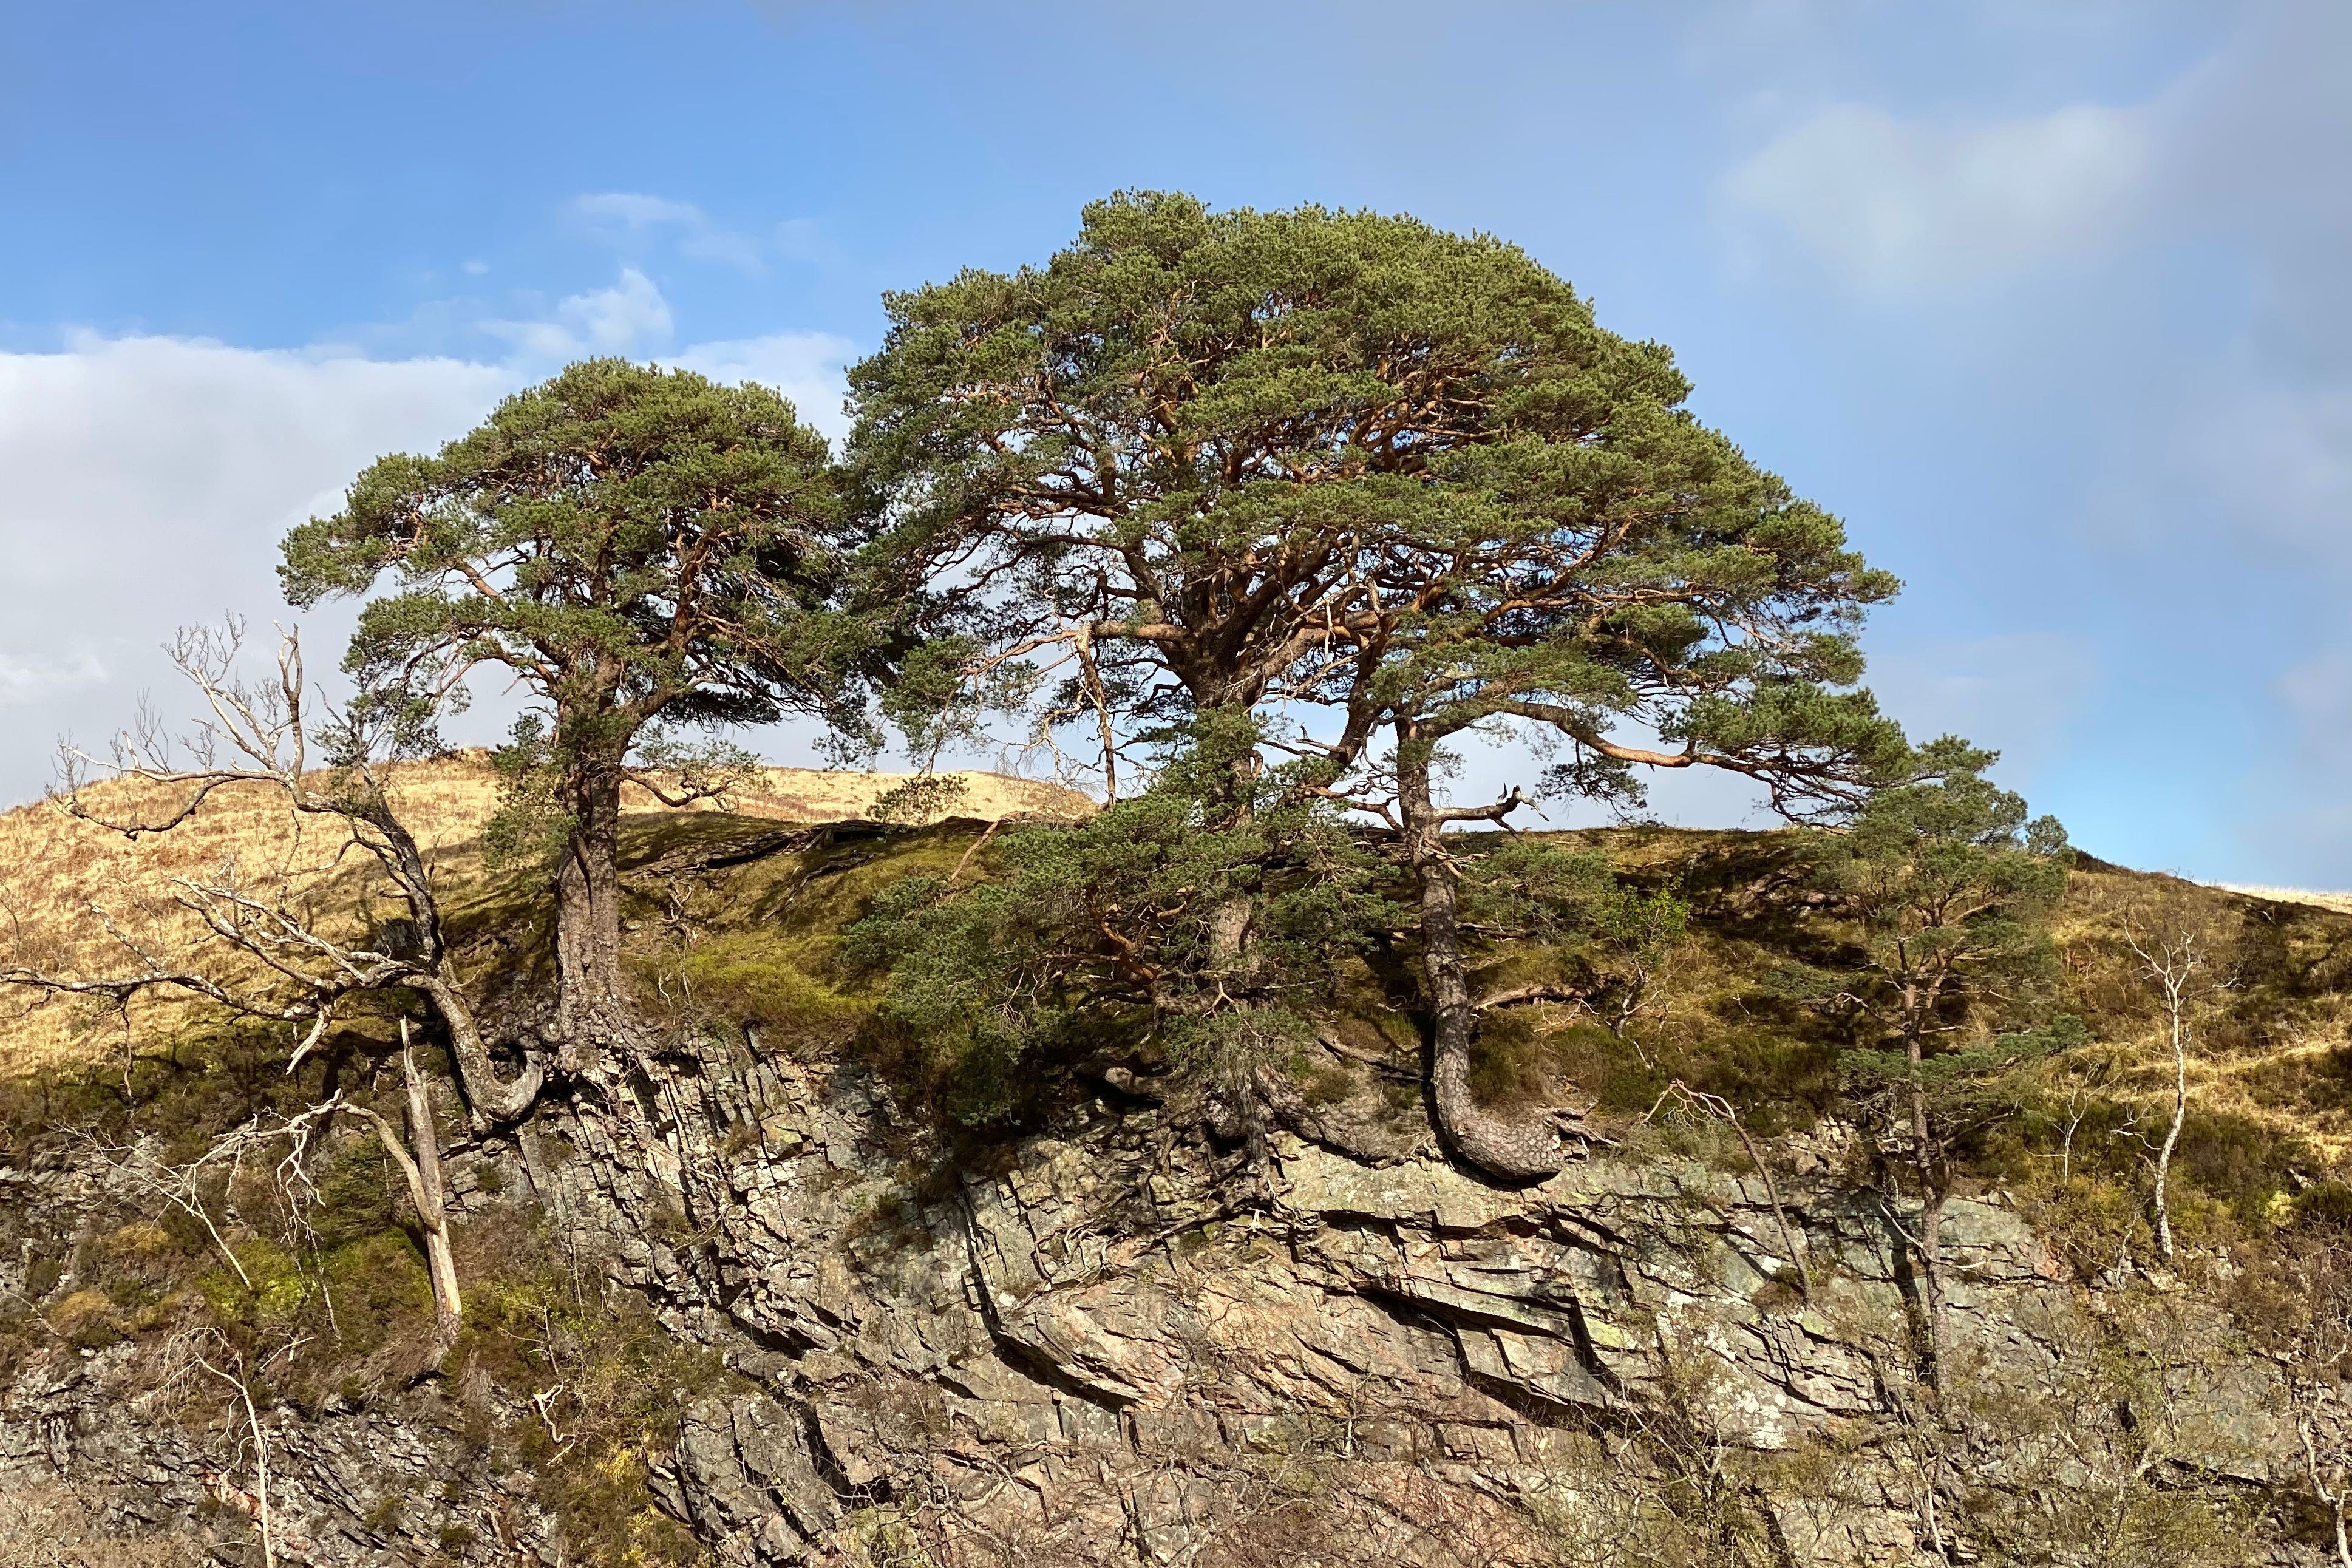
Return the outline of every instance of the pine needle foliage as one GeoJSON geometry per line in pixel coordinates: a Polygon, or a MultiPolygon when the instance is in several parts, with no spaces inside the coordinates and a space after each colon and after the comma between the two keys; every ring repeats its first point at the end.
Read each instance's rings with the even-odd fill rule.
{"type": "Polygon", "coordinates": [[[1397,925],[1401,913],[1383,892],[1391,874],[1328,804],[1295,789],[1279,770],[1260,778],[1249,810],[1234,813],[1221,796],[1234,741],[1211,738],[1176,756],[1147,793],[1112,804],[1077,827],[1016,829],[992,846],[985,879],[917,875],[894,883],[848,934],[844,955],[853,966],[885,973],[882,1015],[922,1045],[947,1109],[958,1121],[981,1125],[1016,1116],[1043,1075],[1093,1049],[1158,1056],[1199,1081],[1248,1076],[1286,1040],[1304,1035],[1315,1003],[1330,996],[1339,959],[1364,951],[1397,925]],[[1250,921],[1245,944],[1221,926],[1239,911],[1250,921]]]}
{"type": "Polygon", "coordinates": [[[1927,1321],[1924,1361],[1927,1378],[1939,1385],[1948,1369],[1948,1328],[1939,1227],[1956,1180],[1956,1146],[2023,1104],[2020,1068],[2085,1038],[2078,1019],[2054,1011],[2059,970],[2049,922],[2067,887],[2063,828],[2050,816],[2028,821],[2025,800],[1982,778],[1995,756],[1946,740],[1926,749],[1921,760],[1937,777],[1875,791],[1847,832],[1831,840],[1824,870],[1860,926],[1860,960],[1837,983],[1832,1004],[1855,1015],[1864,1037],[1844,1061],[1853,1092],[1879,1124],[1881,1172],[1891,1189],[1899,1166],[1908,1166],[1920,1207],[1909,1237],[1922,1270],[1927,1321]]]}

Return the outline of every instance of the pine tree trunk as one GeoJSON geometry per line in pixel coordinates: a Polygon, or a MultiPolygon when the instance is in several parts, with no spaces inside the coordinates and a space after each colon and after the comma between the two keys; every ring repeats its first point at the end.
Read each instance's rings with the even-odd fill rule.
{"type": "Polygon", "coordinates": [[[1911,1070],[1910,1100],[1914,1159],[1919,1182],[1922,1203],[1919,1240],[1929,1332],[1928,1384],[1941,1391],[1948,1361],[1948,1333],[1940,1240],[1940,1231],[1948,1189],[1935,1153],[1922,1074],[1923,1051],[1916,1028],[1906,1034],[1906,1055],[1911,1070]]]}
{"type": "Polygon", "coordinates": [[[1397,759],[1400,803],[1405,845],[1417,883],[1421,910],[1421,936],[1433,1022],[1431,1095],[1439,1133],[1463,1159],[1493,1176],[1521,1181],[1556,1174],[1563,1163],[1557,1134],[1542,1122],[1514,1124],[1477,1104],[1469,1083],[1470,1052],[1475,1024],[1459,940],[1457,880],[1442,845],[1430,788],[1429,744],[1399,724],[1397,759]]]}
{"type": "Polygon", "coordinates": [[[543,1081],[543,1069],[536,1060],[529,1060],[513,1081],[500,1081],[470,1003],[456,985],[436,974],[420,982],[449,1032],[453,1055],[467,1099],[479,1115],[499,1123],[516,1120],[531,1109],[543,1081]]]}
{"type": "Polygon", "coordinates": [[[593,1061],[626,1028],[628,1016],[621,980],[620,883],[617,862],[622,776],[619,753],[574,755],[563,801],[573,821],[555,882],[558,1012],[562,1065],[576,1072],[593,1061]]]}

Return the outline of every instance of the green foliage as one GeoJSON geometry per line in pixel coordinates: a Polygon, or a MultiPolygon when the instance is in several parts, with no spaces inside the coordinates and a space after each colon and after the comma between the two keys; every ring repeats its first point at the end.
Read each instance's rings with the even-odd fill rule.
{"type": "Polygon", "coordinates": [[[742,723],[774,718],[782,705],[821,687],[842,628],[823,613],[838,512],[824,444],[773,392],[608,361],[584,361],[502,403],[485,424],[431,456],[387,456],[353,482],[341,512],[299,526],[286,539],[280,576],[289,599],[303,607],[331,595],[362,595],[391,572],[399,591],[367,604],[346,664],[366,685],[409,690],[440,685],[480,662],[501,664],[560,711],[554,745],[626,743],[654,716],[742,723]]]}
{"type": "Polygon", "coordinates": [[[1868,1103],[1893,1091],[1918,1091],[1930,1113],[1939,1123],[1970,1127],[1991,1116],[2014,1113],[2034,1092],[2029,1072],[2037,1063],[2087,1043],[2088,1035],[2073,1015],[2061,1015],[2044,1027],[1979,1036],[1927,1052],[1915,1066],[1904,1049],[1855,1049],[1844,1053],[1843,1065],[1854,1095],[1868,1103]]]}
{"type": "Polygon", "coordinates": [[[1654,964],[1688,935],[1691,915],[1690,904],[1670,890],[1646,891],[1619,885],[1600,900],[1593,913],[1591,929],[1608,952],[1622,956],[1629,963],[1654,964]]]}
{"type": "Polygon", "coordinates": [[[951,812],[969,792],[967,784],[960,778],[924,774],[883,792],[872,802],[868,813],[874,820],[886,822],[913,824],[929,821],[951,812]]]}
{"type": "MultiPolygon", "coordinates": [[[[883,350],[854,369],[850,465],[871,511],[889,517],[876,555],[910,585],[955,566],[940,602],[971,638],[966,670],[1006,668],[980,655],[1059,651],[1043,722],[1112,731],[1111,750],[1218,707],[1259,713],[1311,692],[1345,717],[1333,756],[1351,761],[1384,715],[1432,716],[1442,732],[1512,713],[1552,727],[1574,752],[1559,775],[1580,792],[1638,792],[1605,733],[1629,718],[1695,752],[1734,758],[1798,798],[1900,759],[1901,737],[1864,694],[1841,691],[1861,670],[1851,635],[1863,609],[1896,587],[1845,548],[1842,527],[1689,415],[1686,383],[1665,349],[1608,333],[1570,286],[1512,246],[1369,212],[1212,210],[1186,195],[1139,192],[1088,204],[1074,245],[1012,275],[975,271],[886,300],[892,323],[883,350]]],[[[951,703],[943,668],[929,674],[936,703],[951,703]]]]}
{"type": "Polygon", "coordinates": [[[483,828],[485,868],[495,872],[514,864],[535,865],[551,858],[572,835],[578,820],[563,802],[562,759],[551,741],[549,725],[542,715],[526,714],[517,717],[507,744],[491,750],[491,762],[499,783],[498,806],[483,828]]]}
{"type": "Polygon", "coordinates": [[[503,791],[486,844],[491,862],[540,859],[561,843],[557,923],[566,1021],[618,1009],[616,862],[621,789],[630,780],[676,803],[723,795],[748,758],[730,742],[687,745],[679,729],[770,722],[790,710],[816,714],[845,737],[868,732],[852,674],[874,653],[880,614],[842,612],[829,602],[840,575],[843,515],[827,444],[768,388],[719,386],[697,375],[598,359],[504,401],[483,424],[431,456],[386,456],[358,476],[341,511],[298,526],[285,539],[280,578],[291,602],[368,593],[388,575],[394,590],[367,601],[344,662],[370,703],[410,716],[412,732],[442,706],[463,704],[467,674],[482,664],[501,665],[533,704],[498,758],[503,791]]]}
{"type": "Polygon", "coordinates": [[[1558,942],[1585,934],[1594,927],[1599,912],[1622,893],[1608,856],[1599,851],[1569,849],[1546,839],[1517,835],[1484,846],[1464,869],[1460,909],[1465,921],[1509,938],[1558,942]]]}
{"type": "MultiPolygon", "coordinates": [[[[1954,1058],[1950,1067],[1932,1069],[1932,1081],[1955,1092],[1970,1075],[2064,1045],[2079,1036],[2079,1025],[2049,1025],[2056,1033],[2036,1032],[2053,997],[2057,965],[2048,921],[2067,883],[2063,830],[2049,817],[2027,822],[2025,801],[1981,779],[1991,757],[1947,739],[1926,753],[1944,776],[1875,791],[1848,831],[1823,842],[1825,877],[1859,928],[1859,960],[1833,979],[1836,1002],[1859,1010],[1897,1054],[1943,1053],[1954,1058]],[[1950,1037],[2005,1022],[2025,1026],[2004,1044],[1957,1046],[1950,1037]]],[[[1853,1059],[1864,1077],[1874,1071],[1879,1056],[1865,1049],[1853,1059]]]]}
{"type": "Polygon", "coordinates": [[[1987,993],[2048,977],[2053,956],[2046,922],[2066,883],[2063,830],[2049,816],[2027,821],[2024,800],[1980,777],[1995,758],[1947,738],[1922,754],[1941,777],[1877,790],[1846,832],[1826,841],[1825,863],[1833,883],[1863,926],[1866,972],[1898,986],[1907,981],[1987,993]]]}
{"type": "Polygon", "coordinates": [[[856,967],[886,974],[883,1016],[920,1043],[950,1113],[971,1124],[1012,1117],[1045,1067],[1097,1042],[1162,1051],[1206,1073],[1227,1074],[1236,1054],[1258,1061],[1300,1033],[1305,1010],[1334,983],[1334,962],[1394,925],[1395,910],[1381,894],[1381,868],[1328,808],[1294,792],[1279,776],[1263,779],[1248,811],[1214,800],[1201,773],[1222,771],[1226,755],[1206,747],[1179,757],[1150,793],[1114,804],[1076,828],[1019,830],[1001,837],[985,880],[913,876],[889,888],[848,936],[844,956],[856,967]]]}
{"type": "Polygon", "coordinates": [[[1498,938],[1556,946],[1589,968],[1593,983],[1591,1005],[1620,1039],[1652,995],[1662,967],[1689,933],[1694,906],[1673,886],[1645,888],[1620,879],[1606,855],[1591,851],[1570,851],[1547,840],[1518,836],[1492,846],[1468,861],[1462,884],[1462,913],[1492,950],[1498,938]]]}

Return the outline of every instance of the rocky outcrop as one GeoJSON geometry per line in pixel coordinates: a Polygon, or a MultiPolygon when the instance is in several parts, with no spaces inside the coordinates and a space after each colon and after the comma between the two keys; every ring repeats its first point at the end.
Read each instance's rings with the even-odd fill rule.
{"type": "MultiPolygon", "coordinates": [[[[1910,1286],[1881,1200],[1817,1172],[1781,1183],[1810,1296],[1760,1182],[1661,1150],[1577,1159],[1540,1185],[1506,1191],[1458,1168],[1347,1094],[1273,1135],[1263,1173],[1132,1093],[983,1171],[929,1155],[873,1082],[757,1052],[755,1041],[583,1083],[519,1134],[451,1153],[457,1207],[536,1200],[575,1255],[654,1301],[672,1332],[723,1350],[738,1382],[686,1405],[654,1490],[725,1564],[1062,1563],[1518,1564],[1671,1561],[1666,1537],[1695,1531],[1758,1563],[1932,1562],[1921,1499],[1976,1488],[2032,1501],[2052,1479],[2018,1448],[1953,1435],[1933,1465],[1909,1339],[1910,1286]]],[[[269,1413],[281,1562],[566,1561],[525,1475],[474,1474],[451,1431],[414,1416],[269,1413]]],[[[58,1345],[9,1370],[0,1397],[0,1482],[95,1486],[121,1518],[158,1523],[207,1514],[223,1542],[246,1537],[220,1468],[233,1434],[181,1432],[110,1382],[110,1352],[58,1345]]],[[[2039,1406],[2080,1396],[2098,1304],[2002,1206],[1956,1200],[1947,1214],[1957,1353],[1980,1385],[2039,1406]]],[[[2164,1377],[2199,1381],[2161,1463],[2168,1472],[2257,1489],[2299,1462],[2265,1363],[2206,1359],[2189,1335],[2164,1377]]],[[[4,1200],[62,1241],[99,1208],[98,1177],[65,1161],[6,1176],[4,1200]]],[[[0,1284],[55,1300],[72,1281],[28,1279],[21,1266],[0,1284]]],[[[2003,1543],[1979,1533],[1964,1550],[2000,1562],[2003,1543]]]]}

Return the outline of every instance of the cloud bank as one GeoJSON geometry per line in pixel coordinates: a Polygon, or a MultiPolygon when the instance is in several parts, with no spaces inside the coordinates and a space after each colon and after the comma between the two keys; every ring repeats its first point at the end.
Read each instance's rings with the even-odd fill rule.
{"type": "MultiPolygon", "coordinates": [[[[68,732],[92,745],[131,718],[143,689],[169,714],[179,697],[158,646],[173,628],[240,612],[263,627],[290,615],[276,592],[277,542],[289,527],[339,502],[344,486],[373,458],[392,451],[430,450],[469,429],[500,399],[578,352],[646,353],[670,332],[669,308],[644,275],[625,270],[614,287],[563,300],[549,320],[517,324],[514,356],[499,363],[449,357],[373,359],[346,350],[281,351],[178,338],[72,336],[59,351],[0,355],[0,804],[29,799],[48,783],[54,739],[68,732]]],[[[776,383],[818,429],[838,437],[848,342],[824,335],[784,335],[689,346],[658,358],[720,379],[776,383]]],[[[349,606],[328,606],[303,618],[314,672],[329,672],[351,624],[349,606]]]]}

